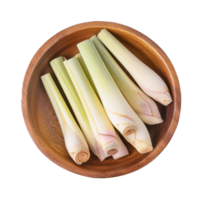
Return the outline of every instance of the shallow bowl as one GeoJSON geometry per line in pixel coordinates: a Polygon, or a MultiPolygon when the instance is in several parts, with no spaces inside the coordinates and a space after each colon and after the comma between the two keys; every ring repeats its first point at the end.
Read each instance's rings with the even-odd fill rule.
{"type": "MultiPolygon", "coordinates": [[[[167,56],[161,48],[145,35],[129,27],[120,24],[107,22],[90,22],[76,25],[63,30],[52,37],[36,52],[29,65],[24,79],[22,93],[22,109],[25,122],[30,135],[37,146],[41,151],[45,155],[52,161],[61,167],[72,172],[89,177],[97,177],[102,178],[120,176],[137,170],[148,164],[158,156],[168,144],[174,133],[178,123],[181,105],[181,95],[178,77],[172,64],[167,56]],[[167,84],[171,92],[173,99],[173,103],[166,107],[158,104],[164,122],[160,124],[156,125],[147,126],[151,137],[154,148],[152,152],[145,154],[140,154],[130,145],[124,141],[129,151],[130,155],[115,161],[110,157],[101,163],[92,153],[89,161],[80,166],[76,165],[69,155],[65,147],[63,136],[58,121],[41,81],[40,76],[46,73],[50,72],[52,75],[65,100],[68,104],[67,100],[49,64],[51,60],[59,56],[64,56],[68,59],[78,53],[77,44],[82,41],[89,38],[94,35],[99,33],[103,28],[107,29],[117,38],[133,53],[146,64],[161,76],[167,84]]],[[[121,66],[129,76],[126,70],[121,66]]]]}

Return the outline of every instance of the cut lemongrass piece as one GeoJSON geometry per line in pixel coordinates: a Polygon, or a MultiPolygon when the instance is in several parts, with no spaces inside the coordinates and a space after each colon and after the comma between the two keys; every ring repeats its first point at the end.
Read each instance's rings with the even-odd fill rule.
{"type": "Polygon", "coordinates": [[[118,135],[117,133],[116,133],[118,145],[119,145],[119,149],[117,153],[111,157],[115,158],[113,159],[118,159],[126,156],[130,154],[129,153],[126,147],[119,136],[118,135]]]}
{"type": "Polygon", "coordinates": [[[69,74],[78,94],[84,108],[92,129],[94,135],[97,141],[104,151],[108,156],[113,155],[118,152],[118,145],[114,128],[113,127],[109,120],[103,107],[91,86],[79,62],[76,57],[74,57],[67,61],[65,59],[64,64],[69,74]]]}
{"type": "Polygon", "coordinates": [[[169,91],[167,86],[165,83],[158,74],[157,74],[145,64],[141,61],[134,55],[121,43],[108,31],[104,29],[99,33],[98,37],[103,43],[111,52],[122,64],[132,76],[145,93],[157,101],[166,106],[172,102],[172,98],[169,91]]]}
{"type": "Polygon", "coordinates": [[[89,71],[92,77],[97,90],[105,109],[109,118],[113,124],[119,131],[122,135],[127,135],[132,134],[137,131],[136,123],[135,122],[135,118],[138,118],[122,94],[114,81],[106,68],[104,63],[103,62],[94,45],[91,40],[86,40],[78,44],[78,47],[84,60],[89,71]]]}
{"type": "Polygon", "coordinates": [[[91,76],[83,59],[80,53],[75,56],[78,60],[85,74],[89,81],[97,96],[99,97],[98,92],[93,81],[91,76]]]}
{"type": "Polygon", "coordinates": [[[50,64],[62,88],[72,108],[80,126],[83,132],[88,143],[90,149],[101,161],[105,159],[106,155],[105,155],[103,150],[98,144],[94,136],[90,125],[86,114],[82,104],[74,86],[65,67],[63,63],[64,59],[63,57],[58,57],[51,61],[50,64]]]}
{"type": "Polygon", "coordinates": [[[157,124],[163,122],[162,118],[161,117],[157,106],[155,102],[136,86],[121,68],[108,51],[96,36],[94,36],[91,38],[94,44],[106,66],[108,70],[115,82],[126,99],[131,106],[139,117],[143,120],[142,121],[148,124],[157,124]]]}
{"type": "Polygon", "coordinates": [[[75,121],[66,104],[60,93],[51,76],[49,72],[48,74],[41,76],[41,79],[48,95],[56,114],[62,130],[65,142],[66,147],[68,152],[71,157],[76,163],[80,165],[81,164],[89,159],[90,155],[89,149],[87,143],[83,134],[75,121]]]}

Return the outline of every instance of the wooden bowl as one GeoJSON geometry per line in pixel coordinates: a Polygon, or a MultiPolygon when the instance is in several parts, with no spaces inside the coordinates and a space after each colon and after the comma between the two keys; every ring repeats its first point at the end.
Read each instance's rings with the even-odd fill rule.
{"type": "Polygon", "coordinates": [[[37,52],[34,56],[29,65],[24,79],[22,93],[22,109],[25,122],[28,130],[33,140],[42,153],[48,157],[52,161],[61,167],[78,174],[90,177],[102,178],[120,176],[137,170],[148,164],[160,154],[169,142],[173,135],[179,119],[181,104],[181,95],[179,83],[175,70],[167,55],[162,51],[160,47],[147,37],[141,33],[133,29],[123,25],[107,22],[88,22],[70,27],[58,33],[48,40],[37,52]],[[59,84],[55,77],[49,64],[51,60],[59,56],[64,56],[68,59],[78,53],[77,44],[82,41],[89,38],[94,35],[99,33],[104,28],[108,29],[117,38],[132,52],[140,59],[161,76],[167,84],[173,97],[173,103],[166,107],[159,104],[159,109],[164,120],[162,124],[148,126],[154,148],[152,152],[145,154],[140,154],[130,145],[126,141],[125,143],[128,148],[130,155],[115,161],[110,157],[101,163],[91,152],[91,157],[88,162],[80,166],[76,165],[69,155],[65,147],[64,141],[60,126],[42,83],[40,79],[40,76],[49,72],[51,73],[65,100],[68,103],[59,84]]]}

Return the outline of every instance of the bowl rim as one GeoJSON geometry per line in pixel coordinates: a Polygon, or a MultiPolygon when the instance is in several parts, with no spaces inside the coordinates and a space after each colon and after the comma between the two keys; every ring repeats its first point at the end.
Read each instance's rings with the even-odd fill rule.
{"type": "Polygon", "coordinates": [[[22,99],[21,104],[23,116],[27,129],[32,139],[41,152],[53,162],[63,168],[74,173],[85,176],[89,177],[98,178],[106,178],[119,176],[127,174],[135,171],[145,166],[155,159],[165,148],[173,136],[177,126],[180,117],[181,103],[181,93],[179,81],[175,70],[170,60],[163,50],[153,41],[149,38],[140,32],[134,29],[124,25],[112,22],[96,21],[91,22],[87,22],[71,26],[61,31],[56,34],[43,44],[35,54],[30,62],[25,75],[23,83],[22,92],[22,99]],[[36,65],[40,60],[42,55],[53,45],[64,37],[80,30],[91,28],[102,28],[116,29],[135,35],[139,39],[151,46],[161,58],[165,63],[168,70],[171,75],[172,79],[173,86],[175,91],[173,99],[174,103],[174,110],[173,114],[172,121],[165,134],[158,145],[154,149],[149,155],[138,163],[132,166],[118,170],[115,170],[111,172],[104,172],[90,171],[83,169],[77,169],[69,165],[64,165],[62,159],[57,157],[38,139],[36,135],[33,127],[31,126],[29,109],[28,108],[27,94],[28,94],[29,85],[32,73],[35,69],[36,65]]]}

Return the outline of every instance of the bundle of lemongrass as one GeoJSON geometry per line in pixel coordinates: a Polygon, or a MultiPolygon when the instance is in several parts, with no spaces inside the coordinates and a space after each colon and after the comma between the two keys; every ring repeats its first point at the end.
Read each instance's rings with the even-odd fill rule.
{"type": "Polygon", "coordinates": [[[118,159],[128,155],[128,150],[116,132],[114,127],[119,131],[126,141],[133,145],[139,153],[143,154],[153,150],[151,139],[148,131],[144,123],[149,124],[157,124],[163,122],[156,103],[149,97],[151,97],[165,106],[172,102],[172,99],[167,86],[163,80],[152,70],[137,58],[110,33],[105,28],[96,36],[82,42],[77,45],[80,53],[68,60],[63,57],[59,57],[51,61],[50,64],[67,98],[79,124],[79,127],[69,110],[53,80],[49,73],[41,77],[42,81],[53,106],[62,130],[67,150],[71,157],[77,164],[81,164],[89,159],[90,155],[89,149],[102,161],[109,156],[118,159]],[[141,89],[133,83],[104,46],[105,45],[113,55],[120,61],[137,82],[141,89]]]}

